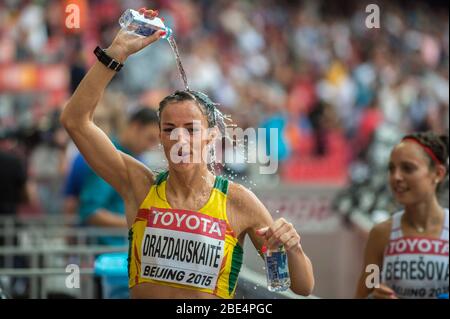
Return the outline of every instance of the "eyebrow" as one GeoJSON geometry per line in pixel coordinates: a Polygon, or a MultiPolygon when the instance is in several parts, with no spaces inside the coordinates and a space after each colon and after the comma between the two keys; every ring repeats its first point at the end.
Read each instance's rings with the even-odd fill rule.
{"type": "MultiPolygon", "coordinates": [[[[165,122],[164,124],[163,122],[163,125],[172,126],[177,126],[174,124],[169,122],[165,122]]],[[[184,123],[183,126],[187,126],[192,125],[190,126],[195,125],[191,122],[187,122],[189,123],[184,123]]]]}
{"type": "MultiPolygon", "coordinates": [[[[409,164],[417,166],[418,165],[416,162],[409,160],[403,160],[398,163],[399,165],[404,164],[409,164]]],[[[389,160],[388,165],[394,165],[396,164],[392,161],[390,161],[389,160]]]]}

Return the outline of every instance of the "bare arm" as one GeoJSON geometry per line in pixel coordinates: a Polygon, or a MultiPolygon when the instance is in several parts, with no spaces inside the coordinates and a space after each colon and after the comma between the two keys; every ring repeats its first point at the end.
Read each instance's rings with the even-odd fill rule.
{"type": "Polygon", "coordinates": [[[234,198],[233,202],[239,203],[237,207],[233,209],[245,222],[245,231],[249,236],[256,249],[260,252],[263,245],[267,245],[270,249],[278,248],[279,245],[284,245],[288,255],[289,270],[291,281],[291,288],[293,292],[299,295],[307,296],[311,294],[314,286],[314,279],[312,263],[303,250],[300,241],[300,237],[294,227],[283,218],[279,219],[274,222],[269,212],[257,197],[251,192],[245,188],[239,185],[233,184],[230,195],[234,198]]]}
{"type": "MultiPolygon", "coordinates": [[[[82,81],[65,107],[61,117],[62,123],[86,160],[94,171],[117,190],[124,197],[129,197],[132,187],[128,172],[134,169],[138,170],[144,167],[131,157],[117,150],[105,133],[93,123],[93,115],[99,100],[105,89],[115,74],[115,71],[109,69],[97,61],[82,81]]],[[[127,33],[123,31],[119,31],[111,46],[107,50],[107,54],[113,58],[123,63],[129,55],[140,50],[159,39],[162,33],[158,32],[146,38],[141,38],[127,33]]]]}

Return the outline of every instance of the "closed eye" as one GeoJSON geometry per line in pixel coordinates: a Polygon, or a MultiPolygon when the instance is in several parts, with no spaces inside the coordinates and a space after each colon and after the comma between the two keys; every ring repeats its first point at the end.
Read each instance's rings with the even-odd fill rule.
{"type": "Polygon", "coordinates": [[[401,165],[403,171],[407,173],[411,173],[415,171],[416,170],[416,166],[408,163],[404,163],[403,165],[402,163],[402,167],[401,165]]]}

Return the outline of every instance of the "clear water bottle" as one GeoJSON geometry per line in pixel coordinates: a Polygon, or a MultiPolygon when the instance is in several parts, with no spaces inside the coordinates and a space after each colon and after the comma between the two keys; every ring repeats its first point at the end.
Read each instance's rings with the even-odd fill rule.
{"type": "Polygon", "coordinates": [[[274,251],[269,250],[266,246],[263,246],[262,249],[265,259],[268,290],[272,292],[281,292],[285,291],[289,289],[291,284],[288,265],[288,261],[287,254],[283,246],[279,246],[278,250],[274,251]]]}
{"type": "Polygon", "coordinates": [[[166,31],[166,34],[162,37],[166,39],[170,38],[173,32],[171,28],[166,27],[161,19],[157,17],[155,17],[152,19],[147,18],[143,15],[136,11],[132,9],[127,9],[122,15],[119,20],[119,23],[122,29],[126,30],[134,34],[142,37],[146,37],[151,35],[157,31],[162,30],[166,31]]]}

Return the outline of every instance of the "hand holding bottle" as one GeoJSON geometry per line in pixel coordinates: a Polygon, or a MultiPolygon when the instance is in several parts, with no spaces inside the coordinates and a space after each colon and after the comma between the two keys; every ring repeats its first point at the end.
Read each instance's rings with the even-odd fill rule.
{"type": "MultiPolygon", "coordinates": [[[[132,54],[138,52],[152,43],[158,40],[166,35],[166,31],[162,30],[158,30],[151,35],[147,37],[140,37],[121,29],[117,34],[110,47],[106,50],[108,55],[122,63],[132,54]]],[[[153,18],[158,16],[158,12],[153,10],[147,10],[143,8],[138,12],[148,18],[153,18]]]]}

